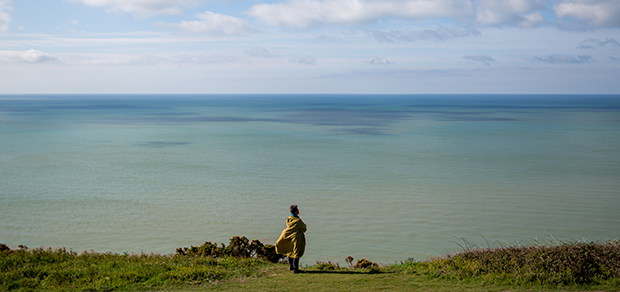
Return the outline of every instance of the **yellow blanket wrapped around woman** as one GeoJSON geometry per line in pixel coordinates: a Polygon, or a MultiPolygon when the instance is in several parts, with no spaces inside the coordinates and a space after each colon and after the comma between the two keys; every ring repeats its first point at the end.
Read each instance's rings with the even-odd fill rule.
{"type": "Polygon", "coordinates": [[[287,217],[287,228],[284,229],[276,242],[276,252],[283,255],[287,256],[291,258],[301,258],[304,254],[306,245],[306,241],[304,233],[307,231],[307,227],[305,223],[298,217],[292,216],[287,217]]]}

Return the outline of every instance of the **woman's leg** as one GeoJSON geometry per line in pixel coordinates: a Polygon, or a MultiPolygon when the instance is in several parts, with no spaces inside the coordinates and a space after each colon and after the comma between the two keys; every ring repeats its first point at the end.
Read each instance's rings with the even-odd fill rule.
{"type": "Polygon", "coordinates": [[[295,270],[295,259],[294,259],[290,257],[289,256],[288,260],[290,268],[290,270],[295,270]]]}

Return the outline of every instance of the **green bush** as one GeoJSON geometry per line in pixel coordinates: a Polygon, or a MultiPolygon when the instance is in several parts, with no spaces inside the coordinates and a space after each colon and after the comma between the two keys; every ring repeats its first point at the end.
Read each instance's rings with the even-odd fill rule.
{"type": "Polygon", "coordinates": [[[372,262],[372,261],[365,259],[360,259],[354,266],[354,268],[358,269],[362,269],[377,268],[378,266],[377,264],[372,262]]]}
{"type": "Polygon", "coordinates": [[[273,245],[265,245],[255,238],[251,243],[245,236],[234,236],[230,241],[228,247],[222,243],[220,247],[216,243],[210,242],[206,242],[202,245],[197,247],[195,246],[179,248],[176,249],[176,254],[180,256],[197,256],[219,258],[223,257],[246,258],[256,258],[276,263],[285,257],[284,256],[277,254],[273,245]]]}
{"type": "Polygon", "coordinates": [[[434,260],[423,266],[424,272],[435,277],[462,279],[471,278],[491,278],[501,280],[511,284],[573,285],[580,285],[606,281],[612,279],[620,279],[620,244],[616,242],[602,244],[592,243],[570,243],[559,246],[551,246],[513,247],[482,249],[472,249],[441,259],[434,260]]]}
{"type": "Polygon", "coordinates": [[[324,261],[322,262],[317,262],[313,268],[317,270],[324,271],[332,271],[339,270],[341,269],[339,265],[334,263],[330,261],[324,261]]]}
{"type": "Polygon", "coordinates": [[[256,251],[257,255],[258,258],[269,261],[269,262],[276,263],[280,261],[280,260],[284,258],[284,256],[276,253],[275,246],[273,245],[263,245],[256,251]]]}

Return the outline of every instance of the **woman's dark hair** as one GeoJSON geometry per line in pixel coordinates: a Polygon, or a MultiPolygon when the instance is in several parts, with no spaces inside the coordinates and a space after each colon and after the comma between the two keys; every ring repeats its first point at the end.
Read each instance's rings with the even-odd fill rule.
{"type": "Polygon", "coordinates": [[[299,211],[298,206],[299,205],[294,204],[290,206],[289,209],[291,214],[294,214],[299,211]]]}

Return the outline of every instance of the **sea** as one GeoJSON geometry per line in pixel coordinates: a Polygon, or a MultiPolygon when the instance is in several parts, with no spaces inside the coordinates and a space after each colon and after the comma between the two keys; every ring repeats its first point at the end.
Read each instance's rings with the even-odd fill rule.
{"type": "Polygon", "coordinates": [[[121,253],[174,253],[176,248],[202,245],[206,241],[228,244],[229,238],[238,235],[273,245],[284,227],[290,204],[299,204],[301,218],[308,224],[306,253],[301,265],[330,261],[344,265],[346,256],[387,264],[438,257],[466,248],[548,244],[615,240],[620,236],[620,95],[286,95],[4,95],[0,95],[0,242],[12,246],[65,248],[69,250],[121,253]]]}

